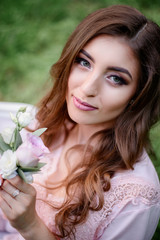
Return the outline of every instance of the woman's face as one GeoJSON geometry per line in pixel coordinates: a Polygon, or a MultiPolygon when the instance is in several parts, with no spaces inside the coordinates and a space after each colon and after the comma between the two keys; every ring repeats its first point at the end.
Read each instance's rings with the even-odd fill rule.
{"type": "Polygon", "coordinates": [[[134,95],[138,84],[139,69],[139,65],[138,61],[132,52],[132,51],[123,38],[101,35],[92,40],[81,50],[74,63],[71,70],[68,82],[68,89],[66,98],[68,111],[70,118],[74,121],[80,124],[102,126],[107,128],[112,126],[117,118],[127,106],[134,95]]]}

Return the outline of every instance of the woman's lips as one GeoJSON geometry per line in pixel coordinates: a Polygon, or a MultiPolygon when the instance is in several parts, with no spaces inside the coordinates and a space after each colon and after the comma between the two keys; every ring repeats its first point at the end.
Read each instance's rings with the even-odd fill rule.
{"type": "Polygon", "coordinates": [[[92,111],[97,109],[97,108],[87,103],[82,101],[74,96],[73,97],[73,102],[76,107],[81,110],[86,111],[92,111]]]}

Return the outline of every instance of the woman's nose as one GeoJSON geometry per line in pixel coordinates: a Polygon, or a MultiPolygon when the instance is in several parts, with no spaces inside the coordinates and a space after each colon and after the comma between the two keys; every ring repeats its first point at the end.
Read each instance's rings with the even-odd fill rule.
{"type": "Polygon", "coordinates": [[[90,73],[85,79],[81,86],[81,90],[86,96],[93,97],[97,95],[100,85],[100,75],[95,73],[90,73]]]}

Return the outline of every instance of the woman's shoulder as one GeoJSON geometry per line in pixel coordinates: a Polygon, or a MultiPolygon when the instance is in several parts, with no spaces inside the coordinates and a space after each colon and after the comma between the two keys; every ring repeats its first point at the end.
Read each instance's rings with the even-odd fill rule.
{"type": "Polygon", "coordinates": [[[147,183],[147,181],[149,185],[151,184],[159,187],[159,178],[156,171],[154,166],[149,156],[145,150],[144,150],[138,160],[133,166],[133,169],[125,170],[120,171],[115,174],[113,178],[113,181],[117,179],[125,178],[126,180],[128,179],[136,181],[142,181],[147,183]]]}
{"type": "MultiPolygon", "coordinates": [[[[102,236],[104,232],[104,229],[109,229],[105,231],[110,237],[110,229],[113,229],[113,226],[107,228],[113,221],[117,229],[121,229],[123,232],[123,227],[125,226],[124,221],[129,221],[126,224],[125,232],[130,230],[129,229],[132,225],[131,223],[128,227],[127,224],[132,222],[134,230],[135,231],[134,226],[137,226],[136,223],[139,224],[143,221],[147,220],[148,224],[144,225],[144,230],[147,231],[146,229],[150,226],[152,226],[154,231],[157,225],[157,222],[160,216],[160,186],[158,177],[155,169],[147,153],[144,151],[138,161],[134,166],[133,170],[127,170],[117,172],[111,180],[111,187],[108,191],[104,193],[104,204],[102,208],[99,213],[101,219],[97,231],[97,236],[102,236]],[[150,220],[148,221],[148,215],[150,220]],[[153,220],[155,222],[153,225],[153,220]]],[[[108,235],[105,235],[106,238],[101,239],[108,239],[108,235]]],[[[115,239],[121,239],[120,237],[115,239]]],[[[123,239],[128,239],[127,237],[123,239]]]]}
{"type": "Polygon", "coordinates": [[[146,151],[144,151],[139,159],[139,161],[134,165],[134,169],[132,170],[127,170],[121,171],[115,174],[115,175],[111,180],[111,187],[109,191],[104,194],[105,198],[105,205],[112,205],[112,207],[115,205],[124,205],[128,202],[132,200],[133,204],[136,204],[139,202],[144,203],[144,204],[149,206],[150,205],[160,204],[160,188],[159,179],[155,169],[146,151]]]}

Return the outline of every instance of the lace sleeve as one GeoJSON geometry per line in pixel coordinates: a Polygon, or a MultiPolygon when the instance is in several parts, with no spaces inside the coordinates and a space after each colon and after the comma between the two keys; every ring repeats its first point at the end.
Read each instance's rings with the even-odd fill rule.
{"type": "MultiPolygon", "coordinates": [[[[150,232],[154,232],[157,225],[160,214],[160,186],[155,186],[141,178],[137,177],[133,177],[127,176],[119,177],[112,181],[112,186],[110,190],[105,193],[105,200],[103,208],[100,212],[100,219],[97,230],[95,235],[95,239],[121,239],[120,236],[117,238],[99,238],[103,236],[103,235],[106,228],[111,229],[112,227],[108,226],[113,222],[117,222],[115,229],[112,229],[112,234],[115,234],[115,230],[120,228],[122,230],[126,229],[130,235],[132,231],[138,223],[136,219],[139,219],[140,226],[146,229],[150,226],[150,221],[145,219],[148,219],[148,214],[153,217],[150,232]],[[129,224],[134,228],[129,230],[129,224]],[[125,223],[128,215],[128,224],[125,223]],[[122,220],[124,215],[126,216],[122,222],[122,220]],[[137,218],[140,214],[141,218],[137,218]],[[120,221],[117,220],[119,217],[120,221]],[[155,224],[153,223],[155,219],[155,224]]],[[[139,239],[145,239],[145,240],[150,238],[136,238],[139,239]]],[[[126,238],[122,238],[123,240],[128,239],[126,238]]],[[[140,231],[143,231],[141,227],[140,231]]],[[[111,236],[111,232],[109,235],[111,236]]]]}

